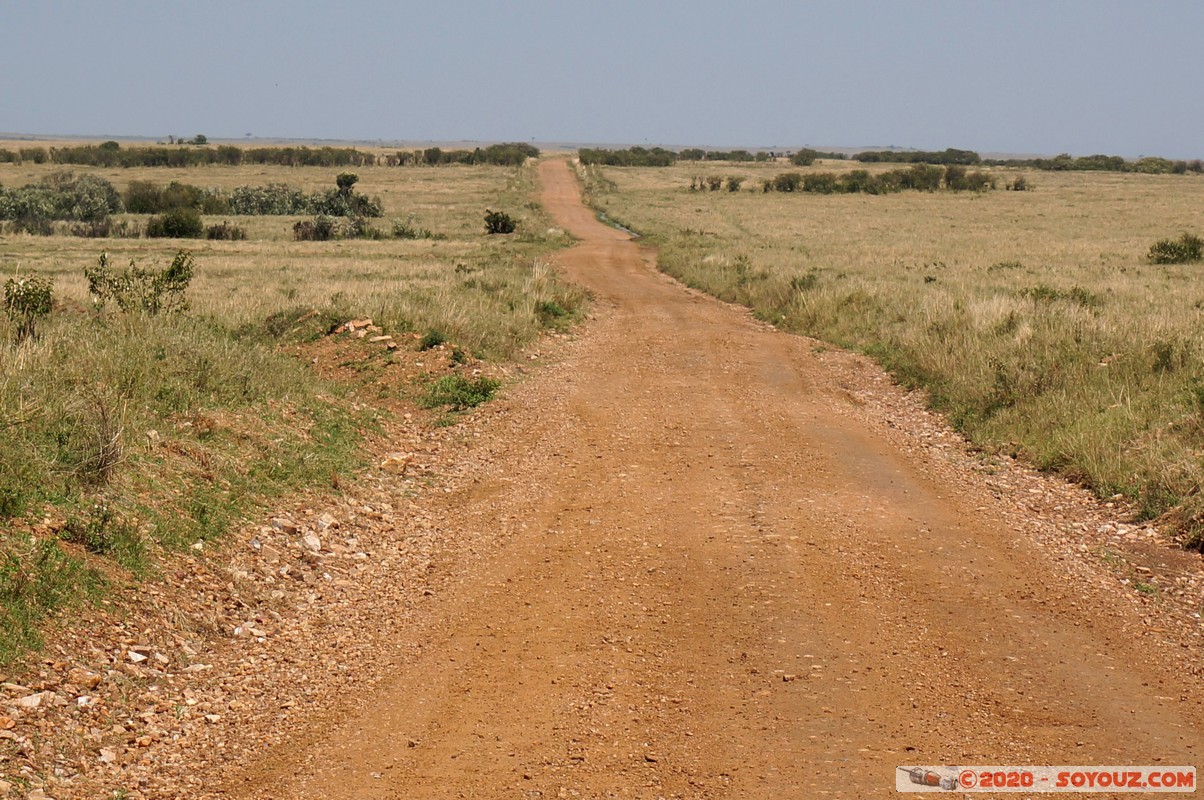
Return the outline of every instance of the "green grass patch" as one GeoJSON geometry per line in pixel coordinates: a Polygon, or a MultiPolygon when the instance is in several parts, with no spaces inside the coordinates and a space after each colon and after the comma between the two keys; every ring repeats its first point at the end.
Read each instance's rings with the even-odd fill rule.
{"type": "Polygon", "coordinates": [[[460,411],[475,407],[492,399],[501,385],[499,381],[488,377],[480,377],[476,379],[470,379],[458,374],[442,376],[428,386],[421,400],[422,407],[431,408],[448,408],[453,411],[460,411]]]}

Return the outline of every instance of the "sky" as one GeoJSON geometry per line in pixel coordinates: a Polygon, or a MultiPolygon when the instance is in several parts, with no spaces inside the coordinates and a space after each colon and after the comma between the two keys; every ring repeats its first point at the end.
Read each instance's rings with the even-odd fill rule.
{"type": "Polygon", "coordinates": [[[1204,157],[1204,3],[1199,0],[743,0],[622,0],[402,1],[166,0],[0,0],[0,132],[48,135],[262,137],[367,141],[518,141],[723,147],[896,146],[924,149],[964,148],[989,153],[1204,157]]]}

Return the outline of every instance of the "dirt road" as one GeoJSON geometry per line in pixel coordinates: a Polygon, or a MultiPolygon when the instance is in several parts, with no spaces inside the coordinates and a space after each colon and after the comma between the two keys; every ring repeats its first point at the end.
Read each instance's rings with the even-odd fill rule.
{"type": "Polygon", "coordinates": [[[1204,713],[1198,688],[1135,622],[1123,598],[1083,598],[1048,554],[981,509],[978,501],[847,414],[850,400],[802,339],[777,333],[737,310],[683,289],[651,268],[651,254],[598,221],[581,205],[574,176],[562,161],[542,165],[544,199],[555,219],[582,239],[559,264],[597,296],[598,313],[563,367],[520,386],[512,413],[522,420],[511,456],[472,488],[448,497],[445,512],[468,536],[513,529],[485,566],[458,577],[433,598],[418,638],[423,646],[339,725],[270,753],[231,780],[228,796],[246,798],[781,798],[893,796],[897,764],[1198,764],[1204,741],[1204,713]]]}

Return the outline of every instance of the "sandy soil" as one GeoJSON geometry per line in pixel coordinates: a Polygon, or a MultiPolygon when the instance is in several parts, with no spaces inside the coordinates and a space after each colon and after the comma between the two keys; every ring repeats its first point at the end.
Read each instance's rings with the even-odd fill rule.
{"type": "Polygon", "coordinates": [[[312,738],[284,743],[229,780],[229,796],[242,798],[663,797],[718,798],[887,797],[898,764],[1197,764],[1204,742],[1204,711],[1189,665],[1193,650],[1152,633],[1137,604],[993,510],[985,477],[949,479],[928,450],[912,450],[866,421],[851,394],[805,339],[779,334],[730,307],[686,290],[654,271],[651,253],[596,220],[579,202],[576,182],[564,162],[543,164],[544,200],[556,220],[582,240],[559,264],[597,296],[599,314],[561,367],[535,378],[509,413],[519,416],[508,457],[444,500],[456,527],[479,537],[500,525],[511,531],[489,557],[458,578],[428,607],[422,645],[351,714],[312,738]]]}

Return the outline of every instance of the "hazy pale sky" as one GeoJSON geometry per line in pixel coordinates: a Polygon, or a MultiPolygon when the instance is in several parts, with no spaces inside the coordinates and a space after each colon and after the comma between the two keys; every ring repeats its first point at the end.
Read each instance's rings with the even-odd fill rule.
{"type": "Polygon", "coordinates": [[[288,137],[364,140],[518,140],[757,147],[898,145],[930,149],[961,147],[987,152],[1204,156],[1204,3],[1199,0],[816,0],[693,0],[576,2],[572,0],[397,2],[370,0],[319,3],[276,0],[77,0],[0,0],[0,132],[130,136],[288,137]]]}

